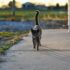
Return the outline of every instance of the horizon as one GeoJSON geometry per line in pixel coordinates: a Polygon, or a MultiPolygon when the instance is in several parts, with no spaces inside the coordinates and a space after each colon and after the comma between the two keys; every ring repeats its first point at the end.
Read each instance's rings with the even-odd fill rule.
{"type": "MultiPolygon", "coordinates": [[[[35,3],[36,4],[40,4],[41,5],[42,4],[46,6],[55,6],[58,2],[60,6],[64,5],[69,2],[67,1],[69,0],[53,0],[53,4],[51,0],[38,0],[40,1],[36,0],[32,1],[34,0],[19,0],[21,1],[17,0],[16,0],[17,4],[17,8],[18,6],[19,8],[23,6],[21,5],[27,2],[35,3]]],[[[10,1],[13,1],[11,0],[0,0],[0,7],[2,7],[6,5],[7,6],[10,1]]]]}

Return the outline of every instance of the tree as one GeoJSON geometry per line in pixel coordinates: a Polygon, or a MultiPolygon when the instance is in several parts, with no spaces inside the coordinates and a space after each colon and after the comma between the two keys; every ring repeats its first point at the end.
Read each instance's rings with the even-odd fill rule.
{"type": "Polygon", "coordinates": [[[56,8],[59,8],[60,6],[58,2],[56,5],[56,8]]]}
{"type": "Polygon", "coordinates": [[[13,7],[13,1],[10,1],[8,5],[10,9],[11,8],[13,7]]]}
{"type": "Polygon", "coordinates": [[[58,2],[55,7],[55,10],[60,10],[60,6],[58,2]]]}
{"type": "Polygon", "coordinates": [[[67,11],[68,7],[68,3],[65,4],[65,8],[67,11]]]}

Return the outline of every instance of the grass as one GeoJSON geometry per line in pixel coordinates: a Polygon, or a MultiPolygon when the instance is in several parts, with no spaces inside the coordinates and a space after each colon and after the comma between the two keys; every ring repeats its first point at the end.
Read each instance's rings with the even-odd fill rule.
{"type": "MultiPolygon", "coordinates": [[[[28,34],[27,30],[26,32],[0,32],[0,38],[1,40],[2,38],[3,42],[0,40],[0,53],[2,53],[8,49],[13,45],[15,44],[22,39],[22,36],[24,36],[28,34]]],[[[16,15],[14,18],[12,15],[12,11],[10,10],[0,10],[0,20],[12,20],[13,19],[17,21],[20,20],[18,21],[23,20],[24,21],[31,20],[35,20],[35,16],[36,12],[33,10],[25,11],[27,10],[16,10],[16,15]]],[[[67,20],[68,18],[68,13],[65,11],[41,11],[39,17],[40,20],[67,20]]]]}
{"type": "MultiPolygon", "coordinates": [[[[30,11],[22,10],[16,10],[16,16],[14,18],[12,15],[12,11],[10,10],[0,10],[0,20],[3,20],[1,19],[6,20],[12,20],[10,19],[19,20],[34,20],[35,18],[35,14],[36,14],[34,10],[28,10],[30,11]]],[[[66,19],[67,21],[68,17],[68,13],[65,11],[41,11],[40,14],[40,19],[43,20],[55,19],[59,19],[63,20],[64,19],[65,20],[66,19]]]]}
{"type": "Polygon", "coordinates": [[[0,43],[0,53],[3,53],[7,50],[12,46],[17,43],[21,40],[22,40],[22,37],[28,35],[29,31],[24,31],[22,32],[0,32],[0,40],[1,38],[0,43]]]}

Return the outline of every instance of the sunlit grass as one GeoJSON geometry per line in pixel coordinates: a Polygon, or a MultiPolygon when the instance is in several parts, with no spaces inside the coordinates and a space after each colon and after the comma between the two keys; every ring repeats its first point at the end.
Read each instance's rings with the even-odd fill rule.
{"type": "Polygon", "coordinates": [[[27,35],[28,35],[29,31],[24,31],[22,32],[0,32],[0,53],[3,53],[7,50],[12,46],[17,43],[21,40],[23,39],[21,38],[27,35]]]}
{"type": "MultiPolygon", "coordinates": [[[[67,19],[68,15],[69,14],[65,11],[41,11],[40,13],[40,17],[39,18],[43,20],[47,20],[51,18],[52,19],[57,19],[55,18],[60,19],[62,20],[63,18],[64,20],[67,19]]],[[[34,20],[35,18],[35,14],[36,14],[34,10],[27,11],[25,10],[16,10],[16,13],[15,20],[22,20],[20,19],[27,20],[34,20]]],[[[10,20],[13,18],[12,13],[13,12],[9,10],[8,12],[8,10],[2,11],[0,9],[0,21],[1,19],[1,18],[5,20],[5,19],[10,20]]]]}

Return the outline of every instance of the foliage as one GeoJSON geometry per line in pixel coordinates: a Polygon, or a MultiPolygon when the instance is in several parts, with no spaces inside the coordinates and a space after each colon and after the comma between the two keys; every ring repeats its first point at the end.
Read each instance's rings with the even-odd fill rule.
{"type": "MultiPolygon", "coordinates": [[[[0,20],[12,20],[13,19],[17,21],[17,20],[21,21],[22,20],[34,20],[35,18],[35,13],[36,15],[35,10],[27,10],[29,11],[25,10],[16,10],[16,13],[14,18],[12,15],[12,11],[8,10],[7,10],[2,11],[1,9],[0,14],[0,20]],[[9,16],[10,16],[10,17],[9,18],[9,16]]],[[[66,11],[56,11],[52,10],[54,11],[40,11],[40,17],[38,17],[42,20],[45,19],[46,20],[51,18],[52,19],[56,19],[57,18],[62,20],[63,18],[64,20],[67,19],[68,15],[66,11]],[[59,16],[58,17],[58,15],[59,15],[59,16]],[[62,18],[61,19],[61,17],[62,17],[62,18]]]]}
{"type": "Polygon", "coordinates": [[[17,43],[21,40],[22,40],[22,37],[28,35],[29,31],[25,31],[21,32],[0,32],[0,53],[2,53],[9,49],[11,46],[17,43]]]}

